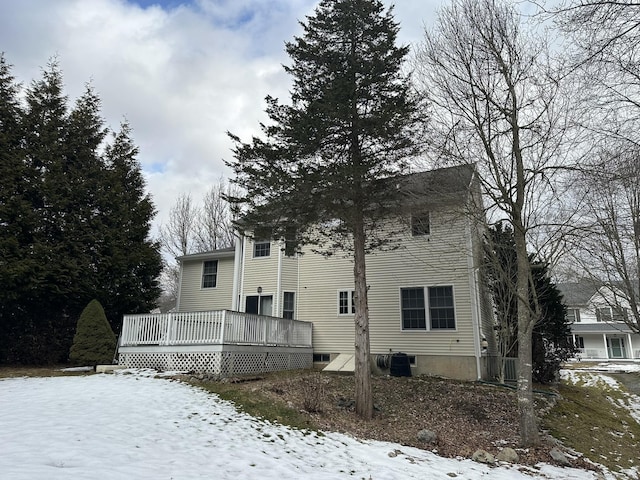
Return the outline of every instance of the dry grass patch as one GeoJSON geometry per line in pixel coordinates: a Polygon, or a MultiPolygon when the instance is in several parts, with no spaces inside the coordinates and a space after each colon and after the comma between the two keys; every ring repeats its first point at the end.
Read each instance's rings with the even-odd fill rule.
{"type": "MultiPolygon", "coordinates": [[[[228,380],[223,382],[197,381],[196,383],[234,402],[248,413],[294,426],[346,433],[359,438],[387,441],[430,450],[447,457],[469,457],[478,449],[483,449],[495,455],[505,447],[515,448],[520,457],[520,463],[534,465],[539,462],[552,463],[549,452],[554,444],[546,439],[540,448],[519,449],[518,419],[515,390],[472,382],[465,382],[429,377],[399,377],[377,376],[372,378],[375,410],[373,421],[362,421],[354,414],[354,376],[311,371],[273,373],[243,381],[228,380]],[[423,428],[435,432],[438,438],[434,444],[426,444],[418,439],[417,435],[423,428]]],[[[549,409],[554,398],[547,395],[536,395],[537,406],[541,412],[549,409]]],[[[574,463],[577,468],[585,468],[585,463],[579,459],[574,463]]]]}
{"type": "Polygon", "coordinates": [[[590,460],[604,465],[613,472],[620,472],[634,467],[638,468],[638,453],[640,449],[640,424],[631,417],[628,409],[623,407],[629,400],[623,389],[616,389],[606,382],[601,381],[593,382],[593,375],[587,374],[574,385],[563,384],[559,388],[561,398],[544,419],[544,426],[555,437],[562,441],[564,445],[582,453],[590,460]]]}
{"type": "Polygon", "coordinates": [[[52,366],[48,367],[36,366],[0,366],[0,378],[32,377],[46,377],[69,376],[74,376],[91,374],[94,372],[88,371],[73,371],[65,370],[69,366],[52,366]]]}

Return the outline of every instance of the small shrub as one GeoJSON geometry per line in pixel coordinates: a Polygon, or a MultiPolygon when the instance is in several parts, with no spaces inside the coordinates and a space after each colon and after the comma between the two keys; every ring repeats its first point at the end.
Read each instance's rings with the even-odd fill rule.
{"type": "Polygon", "coordinates": [[[102,306],[97,300],[92,300],[82,312],[77,323],[76,331],[70,351],[69,360],[75,364],[87,365],[112,364],[116,346],[116,337],[110,326],[102,306]]]}
{"type": "Polygon", "coordinates": [[[317,373],[303,378],[302,380],[303,390],[302,388],[303,393],[302,406],[305,411],[311,413],[321,412],[323,402],[325,395],[325,383],[321,374],[317,373]]]}

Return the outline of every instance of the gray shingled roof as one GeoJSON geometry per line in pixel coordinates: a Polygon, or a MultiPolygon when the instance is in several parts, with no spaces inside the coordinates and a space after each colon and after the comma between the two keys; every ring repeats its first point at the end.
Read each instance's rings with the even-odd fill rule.
{"type": "Polygon", "coordinates": [[[222,257],[233,256],[235,253],[235,247],[230,247],[207,252],[203,252],[185,255],[185,256],[176,257],[176,260],[180,261],[187,260],[196,260],[200,259],[222,257]]]}
{"type": "MultiPolygon", "coordinates": [[[[586,306],[591,297],[596,293],[598,289],[605,285],[606,283],[594,280],[585,279],[578,282],[562,283],[557,285],[564,298],[564,303],[569,307],[576,306],[586,306]]],[[[633,281],[634,292],[636,296],[638,296],[639,290],[638,280],[633,281]]],[[[614,282],[613,286],[621,286],[620,282],[614,282]]]]}
{"type": "Polygon", "coordinates": [[[449,167],[404,175],[400,177],[402,190],[409,194],[423,195],[426,194],[437,194],[458,193],[468,191],[470,185],[475,171],[474,165],[468,164],[457,166],[449,167]]]}
{"type": "Polygon", "coordinates": [[[458,204],[468,197],[469,190],[475,173],[475,166],[471,164],[444,168],[404,175],[398,178],[398,187],[410,199],[414,199],[416,203],[425,205],[445,205],[458,204]]]}
{"type": "Polygon", "coordinates": [[[570,283],[564,283],[556,284],[563,296],[564,302],[568,307],[577,306],[583,306],[588,304],[589,300],[602,284],[587,280],[583,281],[570,283]]]}

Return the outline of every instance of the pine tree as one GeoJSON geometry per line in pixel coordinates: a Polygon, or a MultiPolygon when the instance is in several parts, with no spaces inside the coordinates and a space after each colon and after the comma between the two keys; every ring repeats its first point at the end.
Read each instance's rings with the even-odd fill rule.
{"type": "Polygon", "coordinates": [[[101,101],[89,85],[71,110],[63,90],[62,74],[56,62],[51,62],[37,81],[33,81],[26,91],[24,109],[17,100],[19,91],[4,60],[0,56],[0,174],[0,350],[0,362],[41,364],[67,361],[76,319],[90,300],[95,297],[103,302],[115,329],[119,329],[123,313],[149,311],[160,294],[157,282],[161,267],[159,246],[149,239],[150,223],[155,212],[145,187],[128,126],[124,126],[109,145],[106,141],[107,129],[101,116],[101,101]]]}
{"type": "Polygon", "coordinates": [[[235,135],[234,161],[229,163],[236,175],[235,183],[246,193],[240,198],[231,198],[243,211],[243,225],[251,230],[267,226],[275,237],[285,237],[295,230],[298,242],[313,244],[316,251],[326,254],[346,252],[352,257],[354,266],[356,344],[355,349],[356,411],[362,418],[372,418],[373,406],[370,378],[369,326],[365,254],[383,247],[391,236],[377,236],[379,223],[386,219],[397,195],[393,182],[379,181],[404,171],[408,157],[415,153],[417,100],[412,96],[409,78],[401,70],[408,48],[395,46],[399,28],[389,8],[386,12],[380,0],[323,0],[302,25],[304,34],[285,45],[292,62],[285,69],[292,77],[291,105],[280,104],[277,99],[267,97],[267,114],[272,122],[261,127],[266,140],[255,138],[249,143],[243,143],[235,135]],[[322,233],[312,227],[321,224],[322,233]]]}
{"type": "Polygon", "coordinates": [[[147,312],[155,306],[160,294],[159,279],[162,268],[162,262],[159,244],[150,238],[151,224],[155,211],[150,195],[145,191],[145,184],[140,165],[136,158],[138,151],[131,138],[131,127],[125,122],[106,147],[105,156],[105,177],[101,186],[103,203],[100,221],[105,229],[102,239],[96,239],[96,272],[94,290],[108,314],[114,331],[119,332],[123,314],[147,312]]]}
{"type": "Polygon", "coordinates": [[[67,299],[73,292],[74,281],[80,274],[78,266],[73,260],[69,261],[64,242],[66,237],[63,227],[64,214],[57,203],[60,185],[58,179],[62,177],[60,170],[65,158],[65,133],[68,120],[67,98],[63,92],[62,74],[57,63],[53,60],[43,72],[40,79],[32,82],[26,92],[26,110],[23,119],[25,158],[25,195],[33,211],[33,220],[29,226],[29,237],[24,245],[25,255],[22,262],[31,268],[21,274],[25,283],[20,293],[21,318],[19,329],[13,339],[16,353],[11,360],[27,363],[54,363],[66,358],[73,332],[73,313],[67,307],[67,299]]]}
{"type": "Polygon", "coordinates": [[[540,383],[548,383],[557,380],[562,363],[566,361],[575,354],[576,350],[571,337],[571,330],[567,317],[567,309],[564,304],[562,295],[556,284],[551,280],[548,270],[548,264],[541,262],[532,262],[532,270],[534,281],[534,286],[540,306],[541,315],[533,331],[532,357],[533,363],[533,380],[540,383]]]}
{"type": "Polygon", "coordinates": [[[3,54],[0,54],[0,360],[9,356],[15,347],[12,341],[21,319],[20,294],[34,265],[29,258],[27,245],[31,243],[31,226],[36,224],[31,206],[26,194],[26,189],[28,178],[25,166],[24,151],[22,145],[23,132],[21,123],[23,113],[18,99],[19,87],[11,72],[11,67],[6,61],[3,54]]]}
{"type": "Polygon", "coordinates": [[[70,361],[76,364],[94,366],[100,364],[111,364],[115,353],[116,343],[116,338],[108,322],[104,311],[100,303],[96,300],[92,300],[83,310],[78,320],[76,330],[71,348],[69,354],[70,361]]]}

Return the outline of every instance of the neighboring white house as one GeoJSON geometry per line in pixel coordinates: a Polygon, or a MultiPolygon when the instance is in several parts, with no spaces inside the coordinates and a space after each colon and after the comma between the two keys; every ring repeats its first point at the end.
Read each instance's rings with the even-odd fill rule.
{"type": "Polygon", "coordinates": [[[578,349],[579,357],[584,360],[625,360],[640,359],[640,335],[634,333],[631,329],[623,320],[630,315],[629,304],[617,288],[606,284],[596,284],[591,281],[581,281],[583,282],[559,284],[567,310],[568,319],[571,323],[571,329],[574,343],[578,349]]]}
{"type": "MultiPolygon", "coordinates": [[[[487,358],[496,351],[490,301],[481,278],[482,238],[477,216],[467,214],[481,198],[475,171],[471,165],[411,174],[400,179],[408,193],[405,207],[397,219],[389,220],[402,233],[396,233],[397,248],[368,255],[366,259],[370,324],[371,353],[376,367],[385,367],[389,354],[403,352],[409,356],[413,372],[471,380],[487,377],[487,358]]],[[[249,232],[241,232],[235,248],[178,257],[181,270],[177,312],[185,312],[225,309],[312,322],[314,361],[318,363],[343,362],[347,364],[354,351],[353,263],[346,256],[338,254],[327,257],[312,253],[310,247],[302,247],[302,255],[285,242],[252,237],[249,232]]]]}

